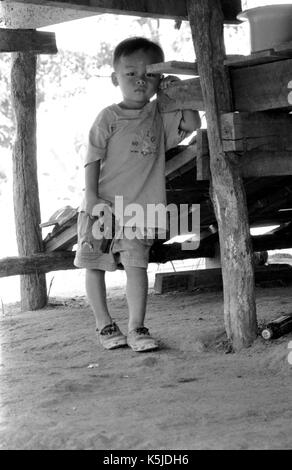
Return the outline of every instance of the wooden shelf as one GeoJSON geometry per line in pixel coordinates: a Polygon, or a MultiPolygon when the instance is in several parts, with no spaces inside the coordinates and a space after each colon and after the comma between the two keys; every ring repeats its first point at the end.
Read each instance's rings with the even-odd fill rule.
{"type": "MultiPolygon", "coordinates": [[[[292,41],[278,46],[272,49],[262,51],[245,56],[246,55],[228,55],[225,61],[225,65],[234,68],[244,67],[262,64],[292,58],[292,41]]],[[[174,60],[165,62],[153,64],[147,66],[147,71],[154,73],[161,73],[179,75],[199,76],[197,62],[175,61],[174,60]]]]}

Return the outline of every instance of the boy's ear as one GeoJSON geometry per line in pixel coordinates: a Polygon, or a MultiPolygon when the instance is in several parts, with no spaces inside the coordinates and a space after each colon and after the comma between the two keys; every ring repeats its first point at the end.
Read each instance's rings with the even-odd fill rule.
{"type": "Polygon", "coordinates": [[[118,79],[116,73],[117,72],[112,72],[111,77],[112,82],[114,86],[118,86],[119,85],[118,83],[118,79]]]}

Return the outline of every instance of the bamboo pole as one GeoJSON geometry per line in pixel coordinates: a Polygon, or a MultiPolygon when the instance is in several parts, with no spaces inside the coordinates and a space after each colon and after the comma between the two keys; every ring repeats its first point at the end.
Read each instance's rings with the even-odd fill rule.
{"type": "Polygon", "coordinates": [[[257,334],[257,328],[254,285],[254,272],[252,260],[252,252],[245,193],[242,180],[238,169],[232,160],[232,153],[224,153],[221,133],[220,114],[233,111],[230,81],[224,66],[225,49],[223,35],[223,16],[219,0],[188,0],[188,12],[200,78],[206,113],[210,154],[211,186],[211,195],[218,224],[221,253],[224,299],[224,321],[227,334],[235,351],[252,344],[257,334]]]}
{"type": "MultiPolygon", "coordinates": [[[[40,225],[40,209],[37,174],[36,143],[36,55],[29,52],[12,54],[11,85],[12,97],[16,122],[16,137],[13,152],[13,187],[14,209],[18,250],[20,256],[28,256],[42,251],[42,239],[40,225]]],[[[47,301],[46,282],[45,274],[36,273],[21,276],[20,280],[21,290],[21,310],[34,310],[44,307],[47,301]]]]}

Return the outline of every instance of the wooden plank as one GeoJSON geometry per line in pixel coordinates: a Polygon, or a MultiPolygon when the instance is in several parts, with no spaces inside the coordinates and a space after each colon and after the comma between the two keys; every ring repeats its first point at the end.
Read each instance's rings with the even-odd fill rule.
{"type": "Polygon", "coordinates": [[[191,109],[204,110],[205,108],[202,92],[200,81],[200,78],[193,78],[172,83],[168,88],[164,90],[160,90],[157,95],[158,104],[162,112],[169,112],[174,111],[180,109],[191,109]]]}
{"type": "Polygon", "coordinates": [[[231,56],[225,61],[225,65],[235,68],[245,67],[250,66],[262,64],[269,63],[281,60],[285,58],[292,58],[292,52],[290,48],[288,49],[283,49],[280,51],[274,50],[276,49],[271,49],[253,53],[251,55],[243,56],[245,55],[231,56]]]}
{"type": "Polygon", "coordinates": [[[31,29],[12,29],[0,28],[0,52],[30,52],[36,54],[53,54],[58,53],[56,43],[55,33],[42,31],[38,31],[31,29]]]}
{"type": "MultiPolygon", "coordinates": [[[[38,253],[27,256],[15,257],[9,257],[0,259],[0,278],[18,275],[40,275],[48,272],[61,270],[76,269],[73,263],[75,256],[75,251],[55,251],[48,253],[38,253]]],[[[150,252],[150,262],[166,262],[173,259],[184,259],[192,257],[197,258],[208,256],[213,256],[214,251],[211,246],[205,243],[196,250],[182,250],[182,247],[180,243],[175,243],[171,245],[163,245],[156,242],[150,252]]]]}
{"type": "MultiPolygon", "coordinates": [[[[76,269],[73,263],[75,256],[75,251],[55,251],[48,253],[37,253],[29,256],[17,257],[9,257],[0,259],[0,278],[19,275],[43,274],[49,272],[61,270],[76,269]]],[[[215,252],[214,247],[215,238],[212,234],[208,239],[203,240],[196,251],[181,250],[181,244],[177,243],[165,245],[156,242],[150,252],[150,262],[163,263],[173,260],[180,260],[192,258],[213,257],[215,252]]],[[[252,237],[254,251],[261,251],[292,247],[292,241],[291,232],[271,235],[265,235],[252,237]]],[[[211,281],[208,275],[206,283],[211,281]]]]}
{"type": "Polygon", "coordinates": [[[45,251],[49,252],[53,251],[71,249],[73,245],[77,243],[77,214],[74,218],[70,219],[66,225],[48,235],[44,241],[44,245],[45,251]]]}
{"type": "MultiPolygon", "coordinates": [[[[155,276],[154,290],[158,293],[172,292],[178,290],[187,290],[189,291],[197,289],[211,288],[222,289],[222,273],[221,268],[215,268],[211,269],[205,269],[167,273],[157,273],[155,276]]],[[[255,280],[256,284],[265,283],[275,281],[281,281],[288,285],[292,285],[292,267],[287,264],[274,264],[266,266],[257,266],[255,269],[255,280]]]]}
{"type": "Polygon", "coordinates": [[[83,18],[94,16],[94,13],[87,11],[80,11],[67,8],[63,8],[51,6],[46,6],[34,5],[30,3],[19,3],[13,0],[0,1],[0,24],[4,27],[16,29],[35,29],[83,18]]]}
{"type": "MultiPolygon", "coordinates": [[[[280,61],[248,67],[236,68],[230,68],[230,77],[233,93],[234,111],[251,112],[283,109],[288,111],[292,110],[292,59],[286,59],[280,61]],[[290,91],[290,103],[288,100],[288,95],[290,91]]],[[[199,77],[175,82],[165,90],[159,92],[157,96],[160,107],[163,112],[169,112],[178,109],[197,109],[201,111],[205,111],[205,106],[203,98],[201,85],[199,77]]]]}
{"type": "Polygon", "coordinates": [[[196,143],[188,146],[185,150],[172,158],[166,162],[165,174],[168,181],[186,172],[195,167],[196,163],[197,148],[196,143]]]}
{"type": "Polygon", "coordinates": [[[68,205],[54,212],[47,222],[41,223],[40,226],[41,228],[50,226],[54,225],[57,227],[55,227],[54,231],[60,229],[60,228],[65,226],[70,225],[76,220],[78,213],[78,209],[76,209],[68,205]]]}
{"type": "MultiPolygon", "coordinates": [[[[99,13],[109,13],[160,18],[177,19],[187,20],[186,0],[166,0],[162,1],[152,0],[16,0],[20,3],[25,3],[43,6],[70,8],[75,10],[88,11],[99,13]]],[[[240,23],[237,19],[237,15],[241,10],[241,0],[221,0],[222,9],[224,14],[225,23],[240,23]]]]}
{"type": "MultiPolygon", "coordinates": [[[[255,178],[262,177],[283,176],[292,175],[292,163],[291,152],[278,152],[280,151],[273,152],[253,150],[240,155],[237,159],[237,167],[242,178],[255,178]]],[[[205,181],[210,180],[210,156],[206,154],[197,159],[197,181],[205,181]]]]}
{"type": "Polygon", "coordinates": [[[42,274],[53,271],[75,269],[73,262],[75,256],[75,252],[69,251],[63,251],[65,252],[42,253],[34,254],[29,256],[17,257],[9,257],[0,259],[0,278],[5,277],[19,275],[42,274]]]}
{"type": "Polygon", "coordinates": [[[283,176],[292,175],[292,152],[273,152],[253,150],[242,154],[239,159],[239,169],[240,173],[243,178],[277,176],[283,176]]]}
{"type": "MultiPolygon", "coordinates": [[[[13,192],[17,244],[19,256],[29,256],[33,253],[43,252],[42,236],[40,226],[40,209],[37,172],[36,127],[36,55],[26,52],[24,53],[14,53],[12,58],[11,77],[11,91],[16,123],[16,136],[13,151],[13,192]]],[[[20,282],[21,288],[21,310],[34,310],[44,307],[47,301],[46,280],[44,274],[32,274],[25,276],[21,276],[20,282]]]]}
{"type": "Polygon", "coordinates": [[[174,61],[169,61],[158,63],[153,64],[146,66],[147,72],[152,73],[172,74],[183,75],[187,75],[198,76],[198,68],[196,62],[188,62],[176,61],[172,60],[174,61]]]}
{"type": "MultiPolygon", "coordinates": [[[[280,52],[273,49],[262,51],[245,56],[246,55],[227,55],[224,61],[224,65],[232,68],[237,68],[268,63],[281,60],[292,57],[292,50],[289,42],[289,49],[282,48],[280,52]]],[[[169,74],[186,75],[199,76],[197,62],[177,61],[173,60],[149,65],[146,68],[148,72],[169,74]]]]}
{"type": "Polygon", "coordinates": [[[292,59],[286,59],[281,61],[250,67],[235,69],[230,70],[232,86],[234,94],[234,105],[236,111],[246,111],[250,112],[271,110],[276,109],[291,109],[291,103],[288,102],[288,94],[289,92],[288,85],[292,78],[292,59]]]}
{"type": "Polygon", "coordinates": [[[203,269],[166,273],[156,273],[155,277],[154,288],[155,292],[162,294],[167,292],[192,290],[196,288],[209,288],[213,287],[222,288],[222,274],[220,268],[216,268],[212,269],[203,269]]]}
{"type": "MultiPolygon", "coordinates": [[[[177,61],[173,60],[171,61],[161,62],[159,63],[151,64],[146,67],[147,72],[158,73],[185,75],[199,76],[198,70],[198,66],[197,62],[177,61]]],[[[226,66],[235,64],[250,65],[247,61],[248,58],[252,58],[252,56],[236,55],[230,55],[225,59],[224,63],[226,66]]],[[[255,59],[252,61],[255,62],[255,59]]]]}
{"type": "Polygon", "coordinates": [[[281,112],[258,112],[256,113],[229,113],[221,115],[221,127],[223,142],[224,151],[247,152],[251,150],[270,151],[292,151],[292,115],[281,112]]]}

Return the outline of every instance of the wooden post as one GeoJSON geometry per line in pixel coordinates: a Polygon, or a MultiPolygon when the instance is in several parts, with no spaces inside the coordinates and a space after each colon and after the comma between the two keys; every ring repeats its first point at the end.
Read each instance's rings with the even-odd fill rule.
{"type": "MultiPolygon", "coordinates": [[[[40,225],[40,209],[37,174],[36,145],[36,55],[29,52],[17,53],[12,54],[11,85],[12,97],[17,127],[16,136],[13,152],[13,185],[14,207],[18,251],[20,256],[28,256],[42,251],[42,239],[40,225]]],[[[45,274],[34,274],[21,276],[21,310],[34,310],[44,307],[47,301],[46,282],[45,274]]]]}
{"type": "Polygon", "coordinates": [[[224,297],[224,318],[226,331],[235,351],[251,345],[257,334],[257,328],[254,285],[254,273],[252,259],[252,252],[245,193],[242,181],[238,169],[232,160],[232,153],[224,153],[221,133],[220,114],[233,111],[232,100],[229,78],[224,66],[225,49],[223,35],[223,16],[219,0],[188,0],[188,12],[201,83],[202,91],[205,105],[210,153],[211,187],[211,195],[218,224],[221,253],[221,257],[224,297]]]}

